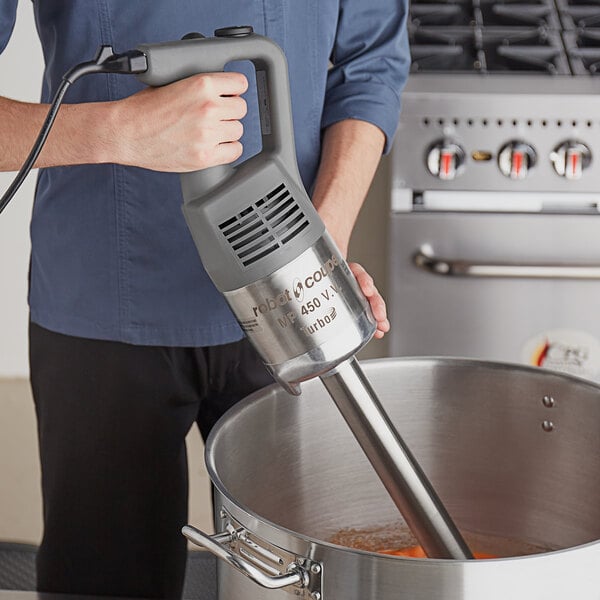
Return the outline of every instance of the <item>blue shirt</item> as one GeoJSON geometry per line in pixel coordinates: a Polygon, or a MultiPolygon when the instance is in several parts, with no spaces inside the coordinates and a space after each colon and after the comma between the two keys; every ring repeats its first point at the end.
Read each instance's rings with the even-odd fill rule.
{"type": "MultiPolygon", "coordinates": [[[[148,345],[203,346],[227,343],[243,336],[226,303],[205,273],[182,216],[178,176],[114,164],[48,168],[40,171],[31,226],[32,245],[29,298],[32,321],[48,329],[70,335],[148,345]]],[[[405,30],[406,0],[218,0],[34,0],[33,6],[46,64],[41,101],[50,101],[64,73],[75,64],[91,59],[101,44],[110,44],[118,52],[133,48],[140,44],[179,39],[191,30],[211,35],[216,28],[239,24],[251,24],[256,32],[273,38],[283,49],[289,62],[296,149],[301,176],[308,190],[313,184],[320,155],[321,129],[348,117],[376,124],[386,135],[388,149],[397,126],[400,108],[400,93],[408,74],[409,52],[405,30]]],[[[133,75],[91,75],[77,81],[67,92],[65,103],[118,100],[143,88],[133,75]]],[[[17,0],[0,0],[0,52],[7,45],[13,26],[17,0]]],[[[257,108],[250,102],[243,142],[246,156],[256,151],[253,139],[258,139],[257,108]]]]}

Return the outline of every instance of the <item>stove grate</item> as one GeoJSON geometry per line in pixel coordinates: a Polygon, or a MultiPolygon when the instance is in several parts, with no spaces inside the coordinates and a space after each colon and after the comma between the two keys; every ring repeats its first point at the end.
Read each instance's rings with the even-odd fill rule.
{"type": "Polygon", "coordinates": [[[413,73],[437,73],[450,71],[460,73],[536,73],[552,75],[600,75],[600,0],[482,0],[412,0],[409,19],[409,29],[413,73]]]}

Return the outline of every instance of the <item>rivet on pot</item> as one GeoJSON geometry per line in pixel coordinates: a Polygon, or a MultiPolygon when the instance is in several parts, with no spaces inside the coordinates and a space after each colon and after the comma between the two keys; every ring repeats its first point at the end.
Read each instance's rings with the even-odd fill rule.
{"type": "Polygon", "coordinates": [[[547,421],[547,420],[542,422],[542,429],[546,432],[552,432],[554,429],[554,425],[552,421],[547,421]]]}
{"type": "Polygon", "coordinates": [[[314,600],[319,600],[321,599],[321,595],[319,592],[315,591],[316,592],[312,592],[311,597],[314,600]]]}
{"type": "Polygon", "coordinates": [[[316,564],[313,564],[310,568],[310,569],[313,574],[317,574],[320,573],[321,569],[320,565],[316,564]]]}
{"type": "Polygon", "coordinates": [[[221,509],[219,513],[220,518],[223,519],[225,519],[229,516],[228,515],[224,509],[221,509]]]}
{"type": "Polygon", "coordinates": [[[547,395],[543,397],[542,402],[545,407],[550,408],[554,407],[555,405],[555,401],[553,397],[547,395]]]}

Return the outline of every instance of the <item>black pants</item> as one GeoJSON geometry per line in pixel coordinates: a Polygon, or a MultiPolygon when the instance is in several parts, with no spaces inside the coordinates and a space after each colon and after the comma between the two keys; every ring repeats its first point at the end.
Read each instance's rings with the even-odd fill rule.
{"type": "Polygon", "coordinates": [[[180,532],[187,519],[188,480],[185,435],[196,421],[204,438],[224,411],[249,393],[273,381],[247,341],[206,348],[146,347],[60,335],[30,324],[30,354],[31,380],[37,415],[42,474],[44,534],[38,557],[38,591],[153,598],[180,598],[186,565],[186,541],[180,532]]]}

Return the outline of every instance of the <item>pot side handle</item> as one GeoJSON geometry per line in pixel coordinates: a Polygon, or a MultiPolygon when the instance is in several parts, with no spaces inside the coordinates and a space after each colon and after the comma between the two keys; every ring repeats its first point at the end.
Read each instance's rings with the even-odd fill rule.
{"type": "Polygon", "coordinates": [[[183,535],[191,542],[207,550],[262,587],[270,589],[278,589],[293,585],[303,588],[309,587],[309,576],[305,569],[294,563],[289,565],[286,574],[274,576],[267,575],[245,559],[232,552],[224,543],[233,541],[235,533],[224,533],[210,536],[194,527],[187,525],[182,528],[183,535]]]}

